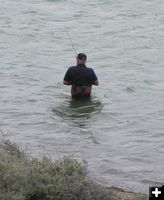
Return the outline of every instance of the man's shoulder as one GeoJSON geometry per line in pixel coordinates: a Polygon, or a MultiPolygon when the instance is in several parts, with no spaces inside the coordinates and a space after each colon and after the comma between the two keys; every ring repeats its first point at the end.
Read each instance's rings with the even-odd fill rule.
{"type": "Polygon", "coordinates": [[[75,69],[76,66],[72,66],[67,69],[70,70],[70,71],[75,69]]]}
{"type": "MultiPolygon", "coordinates": [[[[78,69],[77,65],[73,66],[72,66],[68,68],[69,73],[71,71],[75,71],[73,70],[78,71],[79,69],[79,68],[78,69]]],[[[91,72],[91,73],[95,71],[90,67],[86,66],[84,67],[86,68],[80,68],[81,69],[86,70],[89,72],[91,72]]]]}
{"type": "Polygon", "coordinates": [[[87,67],[88,71],[93,72],[94,71],[93,68],[89,67],[87,67]]]}

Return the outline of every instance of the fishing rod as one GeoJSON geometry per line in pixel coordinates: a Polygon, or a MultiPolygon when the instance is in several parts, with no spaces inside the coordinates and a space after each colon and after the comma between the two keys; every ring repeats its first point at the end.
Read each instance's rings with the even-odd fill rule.
{"type": "Polygon", "coordinates": [[[76,56],[77,56],[77,52],[73,42],[69,33],[67,29],[65,29],[65,33],[66,32],[71,44],[73,50],[76,56]]]}
{"type": "MultiPolygon", "coordinates": [[[[69,39],[73,50],[76,56],[78,55],[75,47],[72,39],[67,29],[65,27],[64,29],[68,37],[68,39],[69,39]]],[[[53,35],[54,35],[54,32],[50,33],[53,35]]]]}

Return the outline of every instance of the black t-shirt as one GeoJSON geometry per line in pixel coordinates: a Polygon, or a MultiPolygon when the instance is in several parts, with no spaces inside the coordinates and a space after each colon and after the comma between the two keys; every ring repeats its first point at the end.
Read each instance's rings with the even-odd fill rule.
{"type": "Polygon", "coordinates": [[[67,71],[64,78],[64,81],[68,81],[73,85],[86,86],[90,86],[94,83],[92,82],[97,80],[97,77],[93,69],[91,68],[86,67],[86,65],[80,64],[79,65],[70,67],[67,71]]]}

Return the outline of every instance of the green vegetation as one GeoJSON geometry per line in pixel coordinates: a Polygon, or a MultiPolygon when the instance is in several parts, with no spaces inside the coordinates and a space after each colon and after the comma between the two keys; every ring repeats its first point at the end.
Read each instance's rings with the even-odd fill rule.
{"type": "Polygon", "coordinates": [[[0,200],[117,200],[122,198],[116,195],[108,189],[92,181],[87,175],[86,168],[84,163],[80,163],[73,159],[66,157],[61,160],[55,161],[55,162],[50,159],[46,157],[39,159],[28,158],[28,157],[17,145],[12,143],[8,140],[3,139],[0,143],[0,200]]]}

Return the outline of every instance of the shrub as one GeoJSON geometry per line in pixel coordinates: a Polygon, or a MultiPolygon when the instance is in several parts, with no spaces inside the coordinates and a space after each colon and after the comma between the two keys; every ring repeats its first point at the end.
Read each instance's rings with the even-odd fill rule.
{"type": "Polygon", "coordinates": [[[115,200],[120,199],[104,187],[94,182],[87,176],[87,172],[86,167],[84,163],[80,163],[73,159],[69,157],[65,157],[61,160],[53,161],[47,157],[44,157],[40,160],[36,158],[29,158],[17,145],[12,143],[8,140],[2,140],[0,143],[0,200],[115,200]]]}

